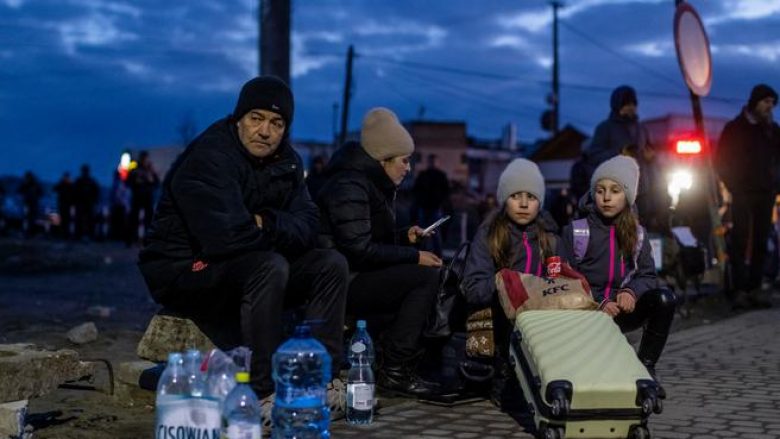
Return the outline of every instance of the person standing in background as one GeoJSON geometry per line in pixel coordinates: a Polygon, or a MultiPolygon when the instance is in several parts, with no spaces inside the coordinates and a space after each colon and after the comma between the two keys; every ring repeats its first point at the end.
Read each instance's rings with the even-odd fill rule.
{"type": "Polygon", "coordinates": [[[141,212],[143,212],[143,217],[144,233],[148,233],[149,228],[152,222],[155,192],[160,182],[159,176],[156,171],[147,151],[141,151],[138,162],[138,167],[129,173],[127,182],[131,192],[131,203],[126,240],[127,246],[130,246],[138,241],[138,231],[141,212]]]}
{"type": "Polygon", "coordinates": [[[69,172],[65,172],[53,189],[57,194],[57,201],[58,213],[60,217],[60,236],[66,239],[70,237],[71,233],[71,227],[72,221],[71,210],[74,204],[74,184],[69,172]]]}
{"type": "Polygon", "coordinates": [[[36,223],[39,213],[39,205],[40,199],[43,195],[43,189],[36,176],[30,171],[26,171],[18,191],[22,198],[24,205],[25,212],[24,223],[24,231],[26,236],[30,237],[34,235],[36,231],[36,223]]]}
{"type": "MultiPolygon", "coordinates": [[[[437,167],[438,157],[434,154],[430,154],[427,159],[428,167],[417,175],[413,188],[414,202],[411,215],[412,223],[420,223],[425,227],[443,217],[445,208],[449,202],[450,188],[447,174],[437,167]]],[[[431,251],[441,257],[444,228],[449,225],[445,224],[441,227],[441,232],[430,237],[426,243],[431,251]]]]}
{"type": "Polygon", "coordinates": [[[777,161],[780,156],[780,128],[773,120],[773,109],[777,104],[778,96],[774,89],[763,83],[753,87],[747,104],[736,118],[727,123],[721,135],[715,158],[715,170],[732,196],[731,212],[733,224],[729,257],[732,264],[735,294],[733,298],[733,308],[770,307],[771,303],[767,292],[761,290],[769,230],[771,226],[771,214],[776,191],[775,182],[777,161]]]}
{"type": "Polygon", "coordinates": [[[95,210],[99,197],[99,187],[96,181],[90,174],[90,167],[84,163],[81,168],[81,174],[74,184],[74,201],[76,213],[76,238],[85,239],[89,239],[93,238],[95,231],[95,210]]]}

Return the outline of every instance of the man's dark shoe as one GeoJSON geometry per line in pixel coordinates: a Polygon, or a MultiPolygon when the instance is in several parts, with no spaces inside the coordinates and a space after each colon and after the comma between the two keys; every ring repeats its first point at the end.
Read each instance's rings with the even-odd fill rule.
{"type": "Polygon", "coordinates": [[[656,382],[658,386],[658,397],[661,399],[666,399],[666,392],[659,379],[658,378],[654,365],[646,363],[644,363],[648,371],[651,376],[656,382]]]}
{"type": "Polygon", "coordinates": [[[404,366],[394,366],[386,365],[379,370],[377,385],[382,389],[412,397],[425,399],[434,395],[438,394],[440,390],[438,384],[424,380],[408,368],[404,366]]]}

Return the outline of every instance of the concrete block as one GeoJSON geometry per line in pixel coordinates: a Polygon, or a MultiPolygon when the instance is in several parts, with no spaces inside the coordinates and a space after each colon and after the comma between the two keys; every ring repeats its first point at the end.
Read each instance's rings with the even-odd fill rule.
{"type": "Polygon", "coordinates": [[[22,400],[18,401],[10,402],[0,404],[0,438],[18,438],[24,436],[25,417],[27,412],[28,404],[28,400],[22,400]]]}
{"type": "Polygon", "coordinates": [[[138,386],[141,375],[145,370],[156,368],[159,364],[150,361],[138,360],[140,361],[124,362],[120,363],[116,370],[116,380],[126,384],[130,384],[138,386]]]}
{"type": "Polygon", "coordinates": [[[153,371],[158,368],[158,364],[146,361],[121,362],[116,370],[114,395],[116,400],[124,405],[131,406],[153,406],[156,396],[154,390],[144,389],[138,384],[144,379],[153,371]]]}
{"type": "Polygon", "coordinates": [[[120,404],[130,407],[154,407],[156,395],[155,392],[142,389],[136,385],[129,384],[119,381],[115,384],[114,393],[114,399],[120,404]]]}
{"type": "Polygon", "coordinates": [[[63,383],[94,375],[94,364],[80,361],[76,351],[66,349],[55,351],[42,350],[31,344],[0,344],[0,403],[34,398],[48,393],[63,383]]]}
{"type": "Polygon", "coordinates": [[[143,359],[156,362],[166,362],[169,352],[182,352],[189,348],[196,348],[203,352],[213,349],[215,345],[192,320],[177,316],[158,314],[153,317],[137,347],[137,355],[143,359]]]}
{"type": "Polygon", "coordinates": [[[82,345],[97,340],[98,336],[98,331],[96,325],[92,322],[87,322],[70,329],[67,333],[68,340],[75,344],[82,345]]]}

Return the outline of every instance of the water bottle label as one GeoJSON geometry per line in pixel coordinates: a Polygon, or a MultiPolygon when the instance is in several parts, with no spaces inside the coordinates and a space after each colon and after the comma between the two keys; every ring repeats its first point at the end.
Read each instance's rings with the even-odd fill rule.
{"type": "Polygon", "coordinates": [[[374,384],[361,383],[347,384],[347,398],[349,407],[358,410],[369,410],[373,408],[374,392],[375,388],[374,384]]]}
{"type": "Polygon", "coordinates": [[[227,426],[227,436],[222,439],[261,439],[261,426],[256,424],[240,423],[235,423],[227,426]]]}
{"type": "Polygon", "coordinates": [[[352,352],[357,353],[361,353],[365,351],[366,351],[366,346],[363,342],[359,341],[358,341],[353,344],[352,344],[351,348],[352,352]]]}
{"type": "Polygon", "coordinates": [[[191,437],[197,437],[203,439],[218,439],[221,435],[221,415],[218,401],[211,399],[176,397],[159,398],[156,407],[157,415],[155,433],[155,439],[173,439],[191,437]]]}

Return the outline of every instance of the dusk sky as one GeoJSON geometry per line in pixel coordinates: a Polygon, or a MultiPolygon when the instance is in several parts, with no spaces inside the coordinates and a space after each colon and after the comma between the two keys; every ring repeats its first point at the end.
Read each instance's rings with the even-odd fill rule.
{"type": "MultiPolygon", "coordinates": [[[[19,175],[28,168],[47,181],[55,181],[65,169],[77,174],[79,164],[88,162],[101,182],[106,183],[123,149],[171,145],[181,142],[177,129],[185,119],[192,120],[199,131],[231,111],[241,84],[257,74],[257,0],[0,0],[0,131],[3,136],[0,175],[19,175]]],[[[355,45],[354,98],[349,127],[356,130],[366,109],[380,105],[394,109],[402,120],[417,119],[423,106],[425,119],[466,121],[470,136],[498,139],[505,124],[515,122],[520,140],[532,141],[545,135],[538,123],[550,87],[552,14],[547,0],[429,0],[359,1],[293,0],[291,72],[296,104],[293,138],[331,141],[333,132],[333,103],[341,103],[347,46],[355,45]]],[[[678,67],[673,39],[674,0],[569,0],[560,12],[561,119],[590,134],[597,123],[607,116],[609,92],[617,85],[628,83],[638,89],[640,117],[691,112],[687,92],[678,67]]],[[[710,97],[704,99],[705,116],[734,117],[755,83],[764,82],[780,88],[780,0],[691,0],[707,25],[713,56],[713,85],[710,97]]]]}

